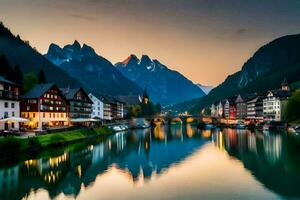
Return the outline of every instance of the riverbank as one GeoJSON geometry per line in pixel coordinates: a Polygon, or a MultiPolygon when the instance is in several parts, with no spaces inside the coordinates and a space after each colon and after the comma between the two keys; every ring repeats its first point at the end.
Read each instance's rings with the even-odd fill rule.
{"type": "Polygon", "coordinates": [[[106,127],[102,127],[98,128],[92,128],[94,129],[86,128],[81,128],[76,130],[60,132],[44,135],[40,135],[35,137],[23,138],[12,136],[0,139],[0,156],[5,157],[21,153],[28,152],[37,152],[42,149],[50,147],[62,146],[81,141],[97,137],[111,135],[113,132],[106,127]]]}

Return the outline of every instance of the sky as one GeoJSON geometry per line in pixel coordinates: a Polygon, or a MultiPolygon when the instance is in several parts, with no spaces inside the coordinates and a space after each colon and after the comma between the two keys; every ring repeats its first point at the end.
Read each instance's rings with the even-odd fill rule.
{"type": "Polygon", "coordinates": [[[0,0],[0,20],[16,34],[20,35],[22,39],[27,40],[42,53],[46,53],[50,44],[55,43],[61,46],[72,43],[76,39],[81,43],[85,43],[93,47],[97,53],[114,63],[125,60],[132,53],[139,57],[144,54],[158,60],[172,69],[177,70],[195,83],[214,86],[224,81],[227,76],[239,70],[258,48],[278,37],[290,34],[300,33],[300,0],[294,0],[0,0]]]}

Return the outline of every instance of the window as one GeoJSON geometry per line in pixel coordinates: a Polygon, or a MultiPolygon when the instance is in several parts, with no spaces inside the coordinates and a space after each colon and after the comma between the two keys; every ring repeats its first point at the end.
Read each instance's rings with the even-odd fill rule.
{"type": "Polygon", "coordinates": [[[33,118],[35,118],[35,113],[33,113],[33,118]]]}
{"type": "Polygon", "coordinates": [[[8,118],[8,112],[4,112],[4,118],[8,118]]]}
{"type": "Polygon", "coordinates": [[[7,108],[8,108],[8,102],[5,102],[4,107],[7,108]]]}
{"type": "Polygon", "coordinates": [[[15,127],[15,125],[13,121],[11,124],[11,128],[14,129],[15,127]]]}
{"type": "Polygon", "coordinates": [[[45,118],[45,113],[43,113],[43,118],[45,118]]]}
{"type": "Polygon", "coordinates": [[[11,108],[15,108],[15,103],[11,103],[11,108]]]}
{"type": "Polygon", "coordinates": [[[12,117],[16,116],[15,115],[15,112],[12,112],[12,117]]]}
{"type": "Polygon", "coordinates": [[[49,118],[51,118],[51,113],[49,113],[49,118]]]}

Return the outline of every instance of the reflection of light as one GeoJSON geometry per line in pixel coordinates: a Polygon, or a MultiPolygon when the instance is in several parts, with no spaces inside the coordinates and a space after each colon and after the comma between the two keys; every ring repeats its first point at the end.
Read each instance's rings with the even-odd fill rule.
{"type": "Polygon", "coordinates": [[[205,138],[210,138],[212,133],[211,132],[210,128],[209,130],[203,130],[202,132],[202,136],[205,138]]]}
{"type": "Polygon", "coordinates": [[[30,167],[36,167],[37,165],[37,160],[28,160],[24,162],[25,165],[27,169],[30,167]]]}
{"type": "Polygon", "coordinates": [[[165,132],[160,128],[162,127],[158,126],[154,128],[154,136],[156,139],[163,140],[165,139],[165,132]]]}
{"type": "Polygon", "coordinates": [[[78,165],[77,168],[77,172],[80,178],[82,176],[82,172],[81,165],[78,165]]]}
{"type": "Polygon", "coordinates": [[[219,149],[223,151],[225,149],[224,146],[224,139],[222,131],[221,130],[218,134],[217,132],[216,143],[216,144],[219,149]]]}
{"type": "Polygon", "coordinates": [[[56,166],[56,167],[61,163],[66,161],[67,159],[67,154],[65,153],[62,155],[57,157],[49,158],[49,163],[50,167],[52,167],[56,166]]]}
{"type": "Polygon", "coordinates": [[[194,133],[195,133],[190,124],[187,124],[186,129],[187,136],[190,138],[193,137],[194,133]]]}
{"type": "Polygon", "coordinates": [[[265,135],[263,139],[263,142],[264,150],[270,164],[274,164],[281,159],[282,153],[282,137],[279,135],[272,136],[268,135],[269,136],[265,135]]]}

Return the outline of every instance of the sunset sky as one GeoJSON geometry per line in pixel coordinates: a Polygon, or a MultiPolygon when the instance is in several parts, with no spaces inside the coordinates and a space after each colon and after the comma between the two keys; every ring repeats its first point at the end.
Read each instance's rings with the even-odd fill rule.
{"type": "Polygon", "coordinates": [[[0,0],[0,20],[16,34],[27,40],[42,53],[46,52],[50,43],[55,43],[61,46],[72,42],[76,39],[93,47],[97,53],[114,63],[123,60],[131,54],[135,54],[140,57],[143,53],[157,59],[171,68],[179,71],[194,82],[209,85],[216,85],[220,83],[230,74],[240,69],[243,63],[262,45],[276,38],[284,35],[300,33],[300,0],[294,0],[171,0],[0,0]]]}

